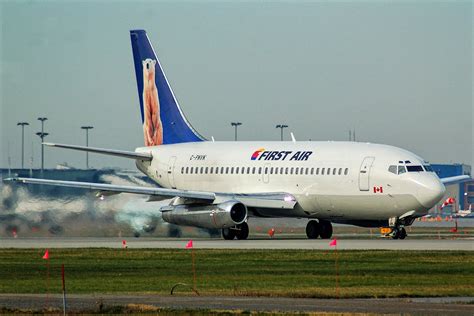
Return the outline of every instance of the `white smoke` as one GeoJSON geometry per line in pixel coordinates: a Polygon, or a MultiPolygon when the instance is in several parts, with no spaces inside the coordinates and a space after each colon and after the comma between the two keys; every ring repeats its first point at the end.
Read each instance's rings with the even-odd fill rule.
{"type": "MultiPolygon", "coordinates": [[[[127,230],[133,232],[137,235],[157,232],[166,235],[168,230],[168,225],[164,223],[161,217],[160,207],[169,203],[169,201],[147,202],[148,196],[129,194],[121,194],[110,196],[106,196],[102,199],[95,196],[95,192],[80,189],[64,194],[62,190],[55,191],[53,187],[42,188],[32,185],[12,184],[14,185],[2,185],[1,189],[0,210],[0,226],[7,230],[14,226],[27,230],[33,227],[42,227],[51,231],[50,227],[54,227],[54,232],[63,231],[68,232],[72,231],[76,233],[83,231],[95,233],[94,230],[104,230],[97,234],[106,234],[116,231],[122,232],[123,227],[127,230]]],[[[120,172],[116,174],[105,174],[100,176],[100,182],[110,183],[118,185],[153,186],[144,180],[139,174],[132,172],[120,172]]]]}

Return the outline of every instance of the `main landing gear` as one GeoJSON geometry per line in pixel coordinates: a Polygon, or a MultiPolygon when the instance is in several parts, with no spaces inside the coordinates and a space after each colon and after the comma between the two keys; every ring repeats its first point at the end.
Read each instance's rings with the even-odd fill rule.
{"type": "Polygon", "coordinates": [[[330,239],[332,236],[333,230],[331,222],[323,220],[315,221],[316,220],[311,220],[307,223],[306,230],[306,234],[309,240],[310,239],[316,239],[319,237],[322,239],[330,239]]]}
{"type": "Polygon", "coordinates": [[[232,240],[236,238],[239,240],[245,240],[248,238],[249,234],[249,229],[248,225],[245,221],[244,223],[234,226],[236,227],[228,228],[223,228],[222,231],[222,235],[225,240],[232,240]]]}

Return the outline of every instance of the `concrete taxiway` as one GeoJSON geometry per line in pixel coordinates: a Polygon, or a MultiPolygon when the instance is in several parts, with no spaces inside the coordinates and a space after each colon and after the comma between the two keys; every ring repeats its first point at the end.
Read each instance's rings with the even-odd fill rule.
{"type": "MultiPolygon", "coordinates": [[[[0,238],[0,248],[122,248],[122,240],[126,240],[127,247],[132,249],[149,248],[156,248],[177,249],[184,248],[189,239],[126,238],[86,238],[79,237],[75,238],[0,238]]],[[[338,240],[337,247],[341,250],[422,250],[441,251],[445,250],[474,251],[474,239],[431,239],[427,240],[419,239],[394,240],[393,239],[344,239],[338,240]]],[[[194,239],[194,247],[198,249],[292,249],[325,250],[329,249],[329,240],[285,239],[257,239],[228,241],[217,239],[194,239]]]]}

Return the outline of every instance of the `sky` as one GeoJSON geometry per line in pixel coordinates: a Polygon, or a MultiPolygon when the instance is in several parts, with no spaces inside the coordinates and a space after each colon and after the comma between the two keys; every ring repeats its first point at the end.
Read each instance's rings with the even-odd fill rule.
{"type": "MultiPolygon", "coordinates": [[[[203,1],[182,2],[122,1],[0,1],[0,150],[0,167],[21,167],[21,129],[16,123],[23,121],[30,122],[25,129],[25,166],[37,168],[40,164],[40,139],[34,134],[42,129],[38,117],[45,116],[46,141],[85,145],[85,132],[79,127],[91,124],[89,146],[128,150],[144,145],[129,34],[129,29],[146,29],[183,111],[193,126],[201,135],[218,140],[234,140],[234,131],[229,122],[240,121],[239,140],[280,140],[280,133],[275,124],[288,124],[285,139],[291,130],[298,140],[348,140],[350,129],[355,129],[358,141],[389,144],[407,149],[434,163],[465,163],[473,165],[473,10],[471,1],[352,1],[348,2],[304,1],[278,2],[244,1],[215,2],[203,1]]],[[[85,168],[85,154],[56,148],[45,148],[45,167],[50,168],[65,162],[77,168],[85,168]]],[[[91,167],[117,167],[135,169],[134,162],[127,159],[89,154],[91,167]]]]}

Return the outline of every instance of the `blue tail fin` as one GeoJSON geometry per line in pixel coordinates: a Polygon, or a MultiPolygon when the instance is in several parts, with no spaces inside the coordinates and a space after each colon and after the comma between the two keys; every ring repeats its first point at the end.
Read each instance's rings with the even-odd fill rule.
{"type": "Polygon", "coordinates": [[[130,32],[140,105],[144,136],[146,146],[152,146],[164,144],[168,144],[203,141],[205,139],[197,133],[188,122],[182,112],[164,73],[157,57],[145,31],[143,30],[131,30],[130,32]]]}

